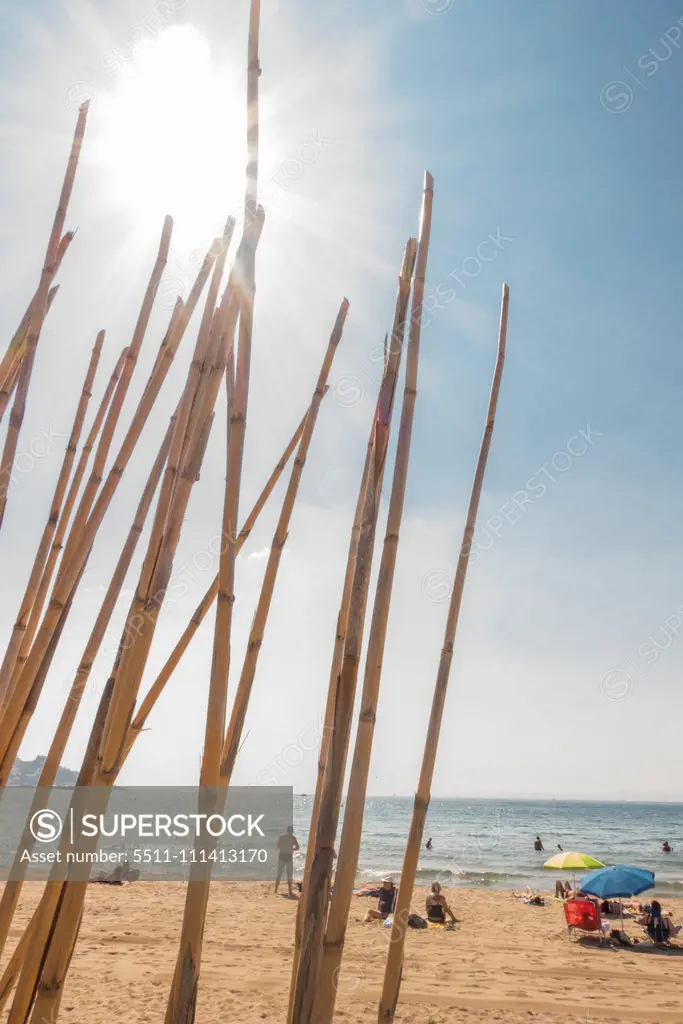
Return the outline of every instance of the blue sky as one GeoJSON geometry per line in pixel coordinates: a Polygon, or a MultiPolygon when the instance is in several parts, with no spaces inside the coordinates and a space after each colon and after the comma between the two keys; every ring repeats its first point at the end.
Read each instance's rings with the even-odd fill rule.
{"type": "MultiPolygon", "coordinates": [[[[377,346],[389,328],[403,243],[415,232],[424,167],[435,179],[434,218],[426,293],[435,315],[425,323],[412,455],[369,790],[409,794],[415,785],[447,605],[493,366],[502,281],[511,288],[508,358],[454,662],[434,794],[675,799],[681,711],[681,554],[679,276],[683,212],[678,121],[683,69],[683,7],[675,3],[404,0],[315,4],[263,0],[261,183],[271,189],[259,266],[255,351],[243,508],[246,513],[307,403],[324,342],[343,294],[352,301],[349,322],[308,462],[261,658],[238,781],[255,782],[293,750],[279,780],[310,792],[316,757],[300,748],[301,727],[320,720],[353,506],[374,397],[377,346]],[[316,158],[296,173],[296,153],[311,138],[316,158]]],[[[80,3],[3,5],[1,242],[12,256],[0,286],[4,333],[15,328],[35,282],[79,99],[91,96],[93,106],[69,222],[80,227],[42,345],[25,429],[27,441],[50,426],[67,431],[87,353],[100,325],[109,331],[99,387],[130,332],[167,203],[176,220],[172,280],[186,277],[189,256],[240,201],[246,12],[196,0],[175,0],[163,30],[191,32],[195,64],[179,63],[167,91],[156,94],[137,137],[127,134],[136,108],[136,69],[163,39],[152,2],[80,3]],[[203,110],[193,96],[206,75],[219,105],[207,112],[223,145],[206,171],[201,123],[184,147],[173,134],[191,130],[203,110]]],[[[93,552],[92,588],[81,599],[22,753],[43,752],[117,550],[183,372],[175,370],[93,552]]],[[[132,760],[129,780],[194,782],[211,649],[211,625],[199,634],[132,760]]],[[[56,447],[16,488],[0,543],[13,573],[25,580],[59,465],[56,447]]],[[[218,528],[222,485],[222,429],[215,430],[178,559],[200,549],[218,528]]],[[[257,529],[240,569],[235,648],[239,662],[282,489],[257,529]]],[[[160,623],[145,686],[151,681],[211,578],[207,576],[160,623]]],[[[157,308],[135,385],[140,392],[168,311],[157,308]]],[[[95,686],[83,708],[68,755],[77,764],[97,697],[95,686]]],[[[3,587],[0,617],[8,632],[19,598],[3,587]]]]}

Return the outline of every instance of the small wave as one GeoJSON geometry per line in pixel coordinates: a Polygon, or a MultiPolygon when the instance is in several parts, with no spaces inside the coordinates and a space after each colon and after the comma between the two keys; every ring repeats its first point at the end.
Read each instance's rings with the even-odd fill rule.
{"type": "Polygon", "coordinates": [[[442,870],[421,868],[417,873],[417,879],[421,881],[429,881],[438,880],[444,882],[454,882],[464,886],[501,887],[509,886],[512,880],[523,877],[515,873],[478,870],[459,870],[453,871],[449,869],[442,870]]]}

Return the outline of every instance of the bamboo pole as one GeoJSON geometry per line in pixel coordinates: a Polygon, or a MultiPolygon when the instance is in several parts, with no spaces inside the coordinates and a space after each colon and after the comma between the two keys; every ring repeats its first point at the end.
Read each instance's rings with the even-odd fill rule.
{"type": "Polygon", "coordinates": [[[335,875],[334,891],[331,901],[316,992],[315,1017],[317,1024],[330,1024],[333,1015],[337,989],[336,982],[340,967],[359,854],[366,794],[389,613],[401,522],[403,514],[417,387],[421,319],[432,217],[433,183],[430,175],[426,173],[413,291],[403,404],[385,538],[380,565],[370,630],[358,724],[335,875]]]}
{"type": "MultiPolygon", "coordinates": [[[[159,697],[214,601],[218,590],[218,573],[195,611],[188,625],[163,668],[145,696],[130,726],[126,742],[124,758],[128,755],[138,735],[143,731],[145,724],[159,697]]],[[[260,513],[278,481],[301,437],[308,413],[304,416],[278,463],[275,467],[248,517],[245,521],[237,540],[237,553],[238,555],[250,534],[260,513]]]]}
{"type": "Polygon", "coordinates": [[[34,918],[32,917],[13,952],[0,981],[0,1014],[4,1010],[19,973],[32,935],[34,918]]]}
{"type": "MultiPolygon", "coordinates": [[[[31,1019],[32,1024],[40,1024],[45,1020],[54,1021],[78,933],[87,883],[67,881],[63,888],[62,902],[55,913],[36,991],[36,998],[31,1019]]],[[[196,480],[205,451],[213,415],[206,420],[206,429],[196,450],[188,453],[177,492],[175,513],[172,518],[169,534],[157,559],[159,569],[153,581],[153,602],[148,606],[143,626],[137,630],[134,649],[137,656],[132,659],[131,669],[135,668],[138,685],[154,632],[158,615],[172,569],[173,559],[191,490],[196,480]]],[[[101,766],[106,765],[107,723],[105,723],[98,759],[98,779],[109,789],[115,780],[116,770],[104,773],[101,766]]],[[[113,688],[107,719],[111,717],[116,687],[125,681],[123,658],[125,650],[110,682],[113,688]]],[[[128,635],[132,619],[129,614],[124,635],[128,635]]],[[[150,549],[147,555],[154,557],[155,553],[150,549]]]]}
{"type": "Polygon", "coordinates": [[[493,431],[505,356],[509,301],[509,289],[505,284],[503,288],[497,357],[489,401],[485,428],[479,454],[446,623],[444,639],[436,680],[420,775],[398,891],[378,1017],[380,1024],[393,1021],[399,994],[402,971],[405,935],[428,807],[440,732],[453,655],[455,638],[480,499],[493,431]]]}
{"type": "MultiPolygon", "coordinates": [[[[145,696],[135,718],[129,727],[124,743],[122,761],[126,759],[135,741],[179,661],[212,604],[218,591],[218,574],[196,610],[189,624],[164,667],[145,696]]],[[[230,296],[234,296],[232,273],[219,308],[216,312],[211,330],[211,345],[214,355],[208,380],[202,387],[203,400],[214,406],[222,376],[227,373],[226,360],[232,367],[233,343],[237,306],[230,296]]],[[[277,467],[273,478],[268,483],[240,535],[241,544],[246,540],[261,509],[276,482],[283,467],[277,467]]],[[[192,436],[190,445],[196,444],[198,437],[192,436]]],[[[202,425],[197,421],[195,435],[202,425]]]]}
{"type": "Polygon", "coordinates": [[[240,281],[247,250],[253,246],[255,250],[260,240],[264,222],[263,210],[260,210],[252,221],[245,226],[243,233],[221,302],[215,314],[211,328],[212,347],[216,355],[205,385],[211,402],[215,404],[222,381],[227,372],[228,363],[232,368],[230,371],[231,380],[234,376],[234,338],[240,307],[240,281]]]}
{"type": "Polygon", "coordinates": [[[106,463],[115,431],[137,362],[138,357],[147,328],[157,290],[168,258],[173,226],[172,218],[166,215],[163,226],[156,258],[144,295],[130,344],[127,348],[116,389],[106,416],[95,455],[93,467],[77,510],[61,565],[67,565],[83,533],[97,493],[102,483],[106,463]]]}
{"type": "MultiPolygon", "coordinates": [[[[156,258],[142,303],[130,346],[124,348],[83,451],[48,560],[17,663],[17,671],[21,672],[37,629],[41,614],[80,485],[95,439],[101,430],[93,467],[79,504],[62,559],[62,564],[67,564],[87,520],[100,485],[111,444],[149,320],[156,291],[167,260],[172,230],[172,219],[166,216],[156,258]],[[116,389],[112,400],[112,390],[116,389]]],[[[16,674],[11,683],[13,689],[16,680],[16,674]]]]}
{"type": "Polygon", "coordinates": [[[287,1022],[291,1024],[296,977],[298,969],[302,934],[303,912],[308,892],[308,881],[314,858],[321,797],[329,749],[339,677],[342,663],[356,561],[361,528],[361,522],[371,465],[374,455],[374,422],[373,418],[356,506],[349,545],[340,609],[338,614],[333,652],[318,762],[316,783],[306,849],[306,856],[301,896],[298,901],[295,928],[295,939],[290,980],[290,989],[287,1022]]]}
{"type": "MultiPolygon", "coordinates": [[[[168,340],[163,356],[141,399],[118,455],[110,471],[78,540],[72,557],[66,565],[62,562],[59,575],[42,623],[0,724],[0,755],[3,759],[22,718],[24,704],[36,678],[51,636],[64,611],[65,603],[88,556],[96,534],[148,417],[212,267],[214,257],[211,253],[205,258],[187,302],[178,318],[172,338],[168,340]]],[[[3,768],[0,768],[0,788],[8,781],[3,768]]]]}
{"type": "MultiPolygon", "coordinates": [[[[47,882],[38,905],[20,943],[28,938],[13,1003],[6,1024],[26,1024],[31,1010],[49,942],[52,936],[51,930],[62,901],[66,885],[64,881],[51,878],[47,882]]],[[[110,679],[105,686],[92,727],[88,743],[76,784],[76,790],[71,799],[72,807],[80,789],[93,785],[96,767],[96,758],[112,691],[113,684],[110,679]]],[[[43,1018],[42,1024],[47,1020],[56,1021],[56,1015],[43,1018]]],[[[8,979],[9,986],[13,979],[8,979]]]]}
{"type": "MultiPolygon", "coordinates": [[[[243,260],[238,268],[239,304],[239,350],[237,354],[233,403],[228,411],[226,484],[222,529],[224,541],[221,551],[213,652],[200,779],[201,787],[214,787],[219,783],[222,748],[224,737],[230,654],[237,537],[244,443],[248,405],[255,285],[255,245],[247,245],[243,260]]],[[[175,970],[166,1011],[166,1024],[190,1024],[194,1021],[204,926],[209,887],[208,876],[193,884],[188,884],[181,936],[175,970]]],[[[247,110],[247,166],[245,196],[245,225],[255,218],[262,223],[263,211],[257,205],[258,163],[258,105],[260,0],[251,0],[248,45],[247,110]]]]}
{"type": "Polygon", "coordinates": [[[9,489],[10,473],[14,461],[23,420],[37,347],[46,313],[48,291],[54,277],[61,239],[76,172],[86,124],[89,104],[86,102],[80,107],[68,162],[48,243],[44,262],[26,337],[26,352],[23,358],[0,466],[0,529],[3,523],[9,489]]]}
{"type": "Polygon", "coordinates": [[[126,350],[124,348],[113,371],[78,461],[57,526],[37,592],[25,630],[16,664],[9,687],[3,702],[3,709],[22,670],[40,620],[45,601],[59,556],[63,549],[63,542],[74,505],[93,445],[101,427],[125,358],[126,350]]]}
{"type": "Polygon", "coordinates": [[[0,704],[2,703],[15,667],[31,610],[33,606],[46,561],[56,528],[84,422],[101,353],[105,331],[100,331],[97,336],[76,411],[71,433],[57,481],[50,511],[34,560],[31,572],[0,670],[0,704]]]}
{"type": "MultiPolygon", "coordinates": [[[[0,389],[4,390],[6,386],[7,376],[17,357],[21,360],[25,351],[25,343],[31,319],[35,311],[38,294],[38,290],[36,290],[0,363],[0,389]]],[[[59,241],[52,271],[53,280],[61,265],[64,256],[75,235],[75,231],[68,231],[59,241]]],[[[59,289],[59,285],[50,286],[47,296],[47,307],[48,311],[59,289]]]]}
{"type": "MultiPolygon", "coordinates": [[[[198,396],[199,380],[205,381],[208,375],[204,360],[210,359],[210,330],[230,239],[235,221],[228,219],[222,241],[215,240],[212,249],[215,261],[199,329],[185,387],[177,409],[169,453],[162,482],[157,514],[155,518],[149,547],[160,548],[162,537],[167,528],[184,452],[193,405],[198,396]]],[[[157,566],[152,562],[147,571],[140,579],[139,590],[146,593],[151,582],[151,576],[157,566]]]]}
{"type": "Polygon", "coordinates": [[[391,337],[396,340],[387,358],[373,424],[373,450],[363,508],[343,656],[337,685],[326,767],[321,793],[315,845],[302,918],[298,971],[291,1000],[291,1017],[294,1024],[310,1023],[312,1016],[328,907],[334,850],[343,786],[365,619],[377,523],[396,385],[399,369],[414,259],[414,246],[409,242],[404,252],[391,337]]]}
{"type": "MultiPolygon", "coordinates": [[[[114,670],[116,680],[98,762],[98,773],[101,781],[112,785],[121,766],[125,739],[131,720],[157,620],[171,574],[173,560],[182,525],[182,516],[178,522],[179,508],[184,515],[198,470],[208,438],[213,408],[207,404],[195,410],[195,418],[205,426],[194,447],[183,445],[183,438],[178,440],[179,425],[183,426],[183,437],[189,439],[194,432],[194,421],[180,413],[183,409],[192,408],[192,397],[202,385],[201,378],[209,372],[209,361],[203,361],[204,352],[194,354],[200,356],[199,374],[193,361],[189,369],[169,450],[169,463],[175,449],[183,452],[177,484],[167,493],[171,508],[158,504],[147,553],[128,617],[127,633],[121,645],[114,670]],[[164,531],[158,530],[159,520],[166,524],[164,531]]],[[[201,341],[206,346],[207,340],[205,336],[201,341]]]]}
{"type": "MultiPolygon", "coordinates": [[[[17,330],[11,340],[0,364],[0,391],[4,395],[7,389],[9,376],[13,367],[17,368],[23,359],[26,349],[26,342],[31,319],[36,310],[36,305],[38,294],[38,289],[34,294],[24,314],[17,330]]],[[[69,231],[63,236],[58,245],[55,259],[51,269],[51,280],[55,277],[61,265],[64,256],[76,233],[69,231]]],[[[54,285],[48,289],[46,304],[46,316],[59,289],[59,285],[54,285]]],[[[1,407],[3,414],[6,407],[4,399],[1,407]]]]}
{"type": "MultiPolygon", "coordinates": [[[[231,297],[234,293],[231,273],[220,308],[216,311],[209,336],[207,359],[198,385],[197,392],[207,409],[213,409],[218,395],[219,382],[225,372],[227,360],[232,356],[236,312],[237,308],[231,297]]],[[[138,728],[134,731],[134,723],[130,724],[130,715],[121,738],[120,764],[125,760],[136,737],[142,728],[145,719],[152,709],[173,669],[163,680],[157,679],[144,701],[136,718],[138,728]]],[[[199,415],[195,420],[193,426],[188,426],[188,446],[191,451],[200,443],[200,436],[202,429],[202,419],[199,415]]],[[[260,237],[263,218],[259,217],[259,224],[251,233],[257,245],[260,237]]],[[[242,250],[243,238],[238,253],[242,250]]]]}
{"type": "Polygon", "coordinates": [[[64,612],[50,637],[44,657],[41,662],[35,679],[26,699],[18,726],[11,738],[3,759],[0,765],[0,774],[5,778],[9,779],[28,725],[35,710],[44,685],[58,644],[68,617],[76,591],[85,569],[85,564],[81,569],[64,605],[64,612]]]}
{"type": "MultiPolygon", "coordinates": [[[[136,514],[85,649],[65,703],[59,723],[41,771],[37,786],[39,790],[29,813],[29,821],[36,809],[44,804],[45,790],[53,786],[92,668],[108,626],[141,534],[168,455],[172,425],[168,429],[141,497],[136,514]]],[[[26,873],[27,863],[15,860],[11,873],[12,881],[6,881],[0,901],[0,957],[3,951],[26,873]]],[[[21,849],[31,849],[34,842],[30,830],[21,842],[21,849]]]]}
{"type": "MultiPolygon", "coordinates": [[[[17,383],[20,369],[26,349],[25,343],[28,324],[34,305],[32,301],[26,312],[18,330],[11,343],[0,367],[0,423],[4,415],[17,383]]],[[[46,305],[46,317],[49,312],[60,286],[55,285],[48,290],[46,305]]]]}
{"type": "MultiPolygon", "coordinates": [[[[370,469],[373,463],[376,436],[375,423],[379,413],[379,396],[378,404],[370,432],[351,534],[340,609],[338,617],[318,763],[316,785],[309,829],[302,892],[297,907],[294,948],[291,975],[287,1024],[291,1024],[296,977],[298,969],[302,936],[303,914],[308,892],[308,884],[316,850],[316,839],[324,779],[328,758],[339,678],[342,666],[354,576],[370,469]]],[[[399,295],[397,299],[395,323],[399,325],[406,311],[416,252],[416,240],[411,238],[406,245],[399,282],[399,295]]],[[[388,336],[384,337],[384,375],[387,371],[389,354],[388,336]]]]}
{"type": "Polygon", "coordinates": [[[279,518],[271,545],[259,599],[251,628],[244,662],[233,706],[222,754],[221,773],[221,785],[229,785],[242,735],[243,726],[249,704],[259,654],[262,644],[280,562],[286,541],[300,482],[330,370],[343,330],[349,306],[348,299],[343,299],[327,347],[316,385],[279,518]]]}
{"type": "MultiPolygon", "coordinates": [[[[192,488],[198,477],[213,418],[213,411],[205,404],[196,412],[206,424],[195,448],[186,450],[179,481],[173,496],[174,508],[169,520],[169,530],[162,538],[161,549],[149,544],[140,579],[150,578],[150,589],[143,596],[137,588],[126,620],[112,677],[108,684],[111,695],[96,759],[98,783],[110,789],[118,773],[117,729],[125,703],[117,693],[122,694],[128,701],[127,722],[130,718],[173,566],[173,562],[192,488]],[[148,571],[151,561],[157,566],[151,578],[148,571]],[[133,624],[142,607],[144,613],[133,629],[133,624]],[[127,642],[132,635],[134,643],[127,642]]],[[[33,981],[28,1007],[34,991],[36,995],[31,1021],[35,1024],[46,1019],[54,1021],[79,928],[87,883],[68,881],[63,885],[59,903],[53,909],[48,932],[43,936],[44,952],[40,973],[18,987],[16,1001],[21,987],[22,1005],[26,1006],[29,983],[33,981]]],[[[191,368],[186,386],[199,388],[200,384],[191,368]]],[[[13,1024],[27,1020],[25,1011],[13,1024]]],[[[191,434],[193,423],[187,423],[187,434],[191,434]]],[[[157,508],[157,517],[165,511],[157,508]]]]}
{"type": "Polygon", "coordinates": [[[24,351],[22,347],[17,354],[8,372],[5,384],[0,392],[0,423],[3,418],[10,400],[14,393],[18,379],[24,351]]]}

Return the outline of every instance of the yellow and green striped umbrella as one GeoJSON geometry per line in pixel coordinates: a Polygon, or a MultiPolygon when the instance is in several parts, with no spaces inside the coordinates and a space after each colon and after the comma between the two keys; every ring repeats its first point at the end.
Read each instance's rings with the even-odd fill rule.
{"type": "Polygon", "coordinates": [[[558,853],[545,862],[544,867],[552,869],[576,871],[581,871],[585,869],[597,869],[605,866],[602,862],[588,855],[579,852],[571,851],[558,853]]]}

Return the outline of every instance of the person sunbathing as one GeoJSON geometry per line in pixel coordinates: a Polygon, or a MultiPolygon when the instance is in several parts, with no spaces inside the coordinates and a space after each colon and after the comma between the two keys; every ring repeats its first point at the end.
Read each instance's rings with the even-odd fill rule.
{"type": "Polygon", "coordinates": [[[441,890],[440,882],[436,881],[431,884],[431,890],[426,899],[426,910],[428,922],[436,924],[446,924],[446,916],[450,917],[452,922],[456,924],[456,919],[441,890]]]}
{"type": "Polygon", "coordinates": [[[545,900],[539,895],[528,885],[526,891],[522,893],[518,892],[513,892],[513,897],[518,900],[530,905],[541,906],[545,906],[545,900]]]}
{"type": "Polygon", "coordinates": [[[393,911],[397,895],[397,891],[392,878],[388,877],[382,880],[382,886],[379,893],[378,906],[377,910],[368,909],[364,921],[367,922],[375,919],[382,920],[386,920],[393,911]]]}
{"type": "Polygon", "coordinates": [[[121,885],[125,882],[136,882],[140,876],[140,870],[131,868],[129,862],[126,860],[114,868],[111,873],[100,872],[92,881],[103,884],[121,885]]]}

